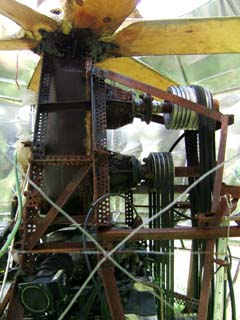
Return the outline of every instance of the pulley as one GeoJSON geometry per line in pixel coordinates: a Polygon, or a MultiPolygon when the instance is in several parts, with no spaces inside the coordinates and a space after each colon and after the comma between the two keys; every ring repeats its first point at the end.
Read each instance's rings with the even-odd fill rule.
{"type": "MultiPolygon", "coordinates": [[[[172,113],[164,113],[164,122],[167,129],[172,129],[179,130],[177,129],[188,130],[198,130],[198,117],[197,113],[188,109],[183,107],[176,104],[172,104],[172,113]]],[[[172,86],[168,88],[168,92],[190,101],[197,103],[200,103],[196,90],[194,86],[188,86],[184,87],[180,86],[172,86]]],[[[213,107],[212,96],[208,89],[203,88],[206,99],[207,105],[206,103],[207,108],[212,109],[213,107]]]]}
{"type": "Polygon", "coordinates": [[[160,152],[155,152],[149,154],[148,158],[145,158],[144,161],[146,164],[145,174],[149,190],[152,191],[160,191],[160,189],[165,188],[166,184],[169,184],[169,179],[168,181],[167,176],[174,176],[174,169],[173,160],[171,154],[172,153],[160,152]]]}
{"type": "MultiPolygon", "coordinates": [[[[174,193],[174,167],[171,153],[162,152],[160,153],[150,153],[147,159],[144,159],[146,164],[145,175],[149,190],[149,218],[152,218],[154,215],[173,201],[174,193]]],[[[174,245],[173,241],[156,241],[158,240],[149,242],[150,251],[158,252],[158,255],[153,257],[154,263],[154,278],[156,282],[163,290],[167,292],[164,302],[160,305],[158,305],[158,313],[162,312],[164,319],[173,319],[173,309],[174,301],[173,297],[174,287],[174,245]]],[[[149,224],[149,228],[173,227],[174,221],[174,217],[172,208],[167,210],[161,214],[151,222],[149,224]]]]}

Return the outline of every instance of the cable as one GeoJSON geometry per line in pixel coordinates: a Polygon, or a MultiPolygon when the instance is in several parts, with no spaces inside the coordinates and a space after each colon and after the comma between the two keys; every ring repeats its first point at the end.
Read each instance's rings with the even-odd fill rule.
{"type": "Polygon", "coordinates": [[[108,197],[113,196],[117,196],[122,198],[126,201],[127,200],[133,209],[137,217],[138,216],[139,216],[137,211],[135,207],[126,197],[119,193],[111,193],[111,192],[103,195],[96,200],[91,204],[86,216],[84,220],[84,224],[83,225],[84,229],[86,229],[89,217],[93,210],[96,206],[98,204],[104,200],[108,197]]]}
{"type": "Polygon", "coordinates": [[[232,315],[232,320],[236,320],[236,309],[235,296],[233,282],[231,274],[232,262],[232,258],[231,251],[229,245],[227,245],[227,249],[229,261],[229,264],[227,268],[227,280],[229,289],[229,293],[231,305],[232,315]]]}
{"type": "MultiPolygon", "coordinates": [[[[138,215],[136,208],[134,206],[126,197],[119,193],[108,193],[106,194],[105,194],[100,197],[91,204],[89,209],[85,217],[83,225],[84,230],[88,229],[87,228],[87,224],[90,216],[92,212],[97,205],[98,204],[105,200],[107,197],[114,196],[118,196],[122,198],[126,201],[127,200],[132,207],[137,217],[138,215]]],[[[89,273],[93,272],[92,271],[92,267],[87,253],[84,253],[84,256],[85,260],[89,273]]],[[[101,301],[103,301],[102,298],[101,291],[100,293],[99,287],[93,275],[92,280],[93,284],[96,290],[101,301]]],[[[82,238],[83,246],[84,251],[87,251],[87,244],[85,235],[84,233],[82,238]]]]}
{"type": "Polygon", "coordinates": [[[227,275],[229,290],[231,304],[232,314],[232,320],[236,320],[237,319],[236,316],[236,308],[235,297],[233,284],[232,279],[230,267],[227,267],[227,275]]]}
{"type": "Polygon", "coordinates": [[[6,253],[18,230],[20,226],[22,218],[23,206],[22,198],[21,194],[20,185],[19,179],[18,172],[17,155],[15,155],[14,160],[14,166],[16,182],[16,188],[18,200],[18,210],[17,219],[13,229],[11,233],[9,234],[7,239],[5,243],[0,250],[0,258],[6,253]]]}
{"type": "MultiPolygon", "coordinates": [[[[154,219],[162,214],[166,211],[168,210],[185,196],[191,190],[200,182],[206,177],[211,174],[217,170],[235,159],[239,157],[240,154],[236,154],[236,155],[227,160],[224,161],[204,174],[196,180],[180,195],[171,203],[167,206],[154,215],[145,222],[144,222],[135,229],[124,239],[110,251],[105,256],[98,264],[100,267],[99,263],[105,259],[109,259],[112,263],[113,261],[114,265],[120,267],[120,271],[121,270],[126,274],[126,270],[124,269],[122,270],[122,267],[111,258],[111,254],[112,255],[122,246],[134,235],[146,225],[153,221],[154,219]]],[[[58,320],[62,320],[67,313],[70,309],[78,297],[81,293],[77,292],[76,295],[71,302],[62,315],[58,320]]],[[[82,292],[82,288],[80,288],[79,291],[82,292]]],[[[96,267],[95,267],[93,271],[92,272],[94,271],[96,267]]]]}
{"type": "Polygon", "coordinates": [[[178,215],[188,220],[193,220],[193,218],[182,213],[175,209],[172,210],[178,215]]]}
{"type": "MultiPolygon", "coordinates": [[[[7,263],[5,269],[4,275],[0,292],[0,303],[2,300],[2,298],[7,280],[11,265],[13,261],[12,252],[14,244],[15,239],[15,235],[12,240],[9,248],[8,255],[7,263]]],[[[20,182],[19,184],[18,173],[17,171],[16,180],[16,187],[17,185],[17,180],[18,182],[18,186],[20,191],[20,195],[19,195],[21,198],[20,182]]],[[[26,182],[26,177],[22,186],[23,190],[24,190],[26,182]]],[[[15,218],[15,219],[18,218],[19,212],[18,207],[15,218]]],[[[27,171],[26,175],[27,177],[29,170],[29,165],[27,171]]],[[[17,165],[17,161],[16,159],[16,163],[17,165]]],[[[22,206],[21,208],[24,206],[20,205],[22,206]]],[[[16,170],[15,173],[16,175],[16,170]]]]}
{"type": "Polygon", "coordinates": [[[183,134],[178,137],[174,143],[173,143],[168,152],[171,153],[178,144],[185,136],[185,131],[183,134]]]}
{"type": "MultiPolygon", "coordinates": [[[[138,215],[137,211],[135,207],[126,197],[119,193],[108,193],[106,194],[105,194],[100,197],[91,204],[89,209],[84,220],[83,226],[84,230],[86,230],[88,221],[90,216],[92,212],[96,206],[98,204],[104,200],[108,197],[113,196],[118,196],[122,198],[126,201],[127,200],[132,207],[137,217],[138,215]]],[[[93,271],[92,270],[90,262],[87,254],[84,254],[85,259],[89,272],[93,271]]],[[[84,234],[82,239],[83,243],[83,248],[85,252],[87,249],[86,238],[84,234]]],[[[94,279],[93,283],[95,281],[94,279]]]]}
{"type": "Polygon", "coordinates": [[[183,196],[187,194],[197,185],[208,176],[222,167],[226,164],[228,164],[235,159],[236,159],[240,156],[240,152],[229,159],[224,161],[208,171],[196,180],[187,188],[185,190],[182,194],[177,197],[169,204],[164,208],[148,219],[132,231],[132,233],[130,234],[117,245],[109,252],[107,256],[109,256],[116,252],[119,248],[129,240],[140,230],[146,225],[148,224],[168,210],[178,202],[182,200],[183,196]]]}
{"type": "Polygon", "coordinates": [[[229,245],[227,245],[227,249],[228,255],[230,262],[229,261],[230,265],[231,266],[229,266],[231,270],[232,266],[232,256],[231,251],[229,245]]]}
{"type": "Polygon", "coordinates": [[[12,251],[14,243],[14,239],[13,239],[10,245],[10,248],[9,249],[7,262],[4,273],[4,275],[1,287],[0,294],[0,304],[2,301],[2,299],[4,291],[8,276],[10,267],[13,260],[12,253],[12,251]]]}
{"type": "MultiPolygon", "coordinates": [[[[46,193],[33,182],[30,178],[26,176],[24,172],[22,172],[23,174],[26,178],[29,184],[33,186],[47,201],[61,213],[78,229],[90,239],[102,253],[103,257],[98,263],[89,275],[81,287],[77,292],[62,314],[60,316],[58,320],[63,320],[68,312],[74,304],[91,279],[98,270],[103,263],[107,260],[109,260],[124,273],[128,276],[135,281],[140,282],[142,281],[139,279],[137,279],[133,276],[114,260],[97,241],[93,238],[91,234],[90,234],[79,225],[76,221],[54,202],[48,197],[46,193]]],[[[13,163],[11,159],[5,154],[0,150],[1,153],[3,153],[4,157],[13,165],[17,167],[17,164],[13,163]]],[[[153,291],[153,295],[157,298],[161,300],[163,299],[153,291]]],[[[164,303],[168,304],[167,302],[164,303]]]]}
{"type": "MultiPolygon", "coordinates": [[[[101,265],[105,261],[108,259],[116,266],[122,271],[129,276],[129,273],[116,262],[111,256],[143,227],[151,222],[166,211],[168,210],[185,196],[191,190],[200,182],[206,177],[214,172],[220,168],[224,166],[224,164],[228,164],[235,159],[239,157],[240,153],[236,154],[236,155],[225,161],[224,161],[201,176],[170,204],[158,212],[149,219],[144,222],[135,229],[125,238],[109,252],[106,252],[102,246],[85,230],[70,216],[61,208],[55,203],[28,177],[26,177],[28,181],[47,201],[67,218],[73,224],[94,243],[99,250],[103,253],[104,257],[100,260],[77,293],[75,295],[65,310],[59,318],[59,320],[62,320],[71,308],[88,283],[101,265]]],[[[14,166],[17,166],[7,155],[0,151],[14,166]]],[[[131,274],[131,278],[133,277],[131,274]]]]}

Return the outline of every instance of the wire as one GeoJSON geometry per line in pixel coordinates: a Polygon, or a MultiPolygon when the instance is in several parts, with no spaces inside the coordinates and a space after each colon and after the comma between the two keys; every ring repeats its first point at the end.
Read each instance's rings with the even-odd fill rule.
{"type": "Polygon", "coordinates": [[[9,249],[7,262],[4,273],[4,275],[1,287],[0,294],[0,304],[2,301],[3,295],[9,272],[12,261],[13,261],[12,252],[13,247],[14,243],[14,238],[12,241],[9,249]]]}
{"type": "MultiPolygon", "coordinates": [[[[15,236],[14,236],[11,242],[8,252],[8,256],[7,263],[5,268],[4,275],[0,292],[0,303],[2,300],[3,295],[5,288],[5,287],[10,269],[11,265],[13,261],[12,252],[14,244],[15,238],[15,236]]],[[[22,200],[21,194],[20,185],[18,177],[18,172],[15,171],[16,177],[16,187],[18,184],[18,187],[17,187],[20,192],[20,195],[18,192],[18,194],[22,200]]],[[[19,212],[18,207],[16,212],[15,219],[15,220],[18,219],[19,212]]],[[[26,177],[22,185],[22,190],[24,190],[26,183],[26,177]]],[[[27,177],[29,170],[30,166],[29,165],[27,171],[26,175],[27,177]]],[[[22,203],[21,205],[21,209],[20,209],[22,212],[23,207],[22,203]]],[[[17,159],[15,158],[16,163],[17,165],[17,159]]]]}
{"type": "MultiPolygon", "coordinates": [[[[113,193],[109,193],[102,196],[95,201],[91,204],[89,209],[85,217],[83,225],[84,230],[88,229],[87,228],[87,224],[90,216],[92,212],[98,203],[102,201],[107,197],[114,195],[122,196],[123,195],[113,193]]],[[[101,293],[98,285],[93,275],[92,277],[92,281],[95,289],[101,301],[103,302],[101,293]]],[[[91,275],[92,269],[91,264],[87,253],[84,253],[84,257],[88,270],[88,271],[91,275]]],[[[85,234],[83,234],[82,239],[83,247],[84,251],[87,251],[87,244],[85,234]]]]}
{"type": "MultiPolygon", "coordinates": [[[[13,229],[11,233],[9,234],[7,239],[5,243],[0,250],[0,258],[7,252],[9,247],[15,236],[20,226],[22,218],[23,206],[22,196],[21,194],[19,178],[18,173],[17,154],[16,156],[15,154],[14,161],[15,176],[16,182],[16,188],[18,201],[19,207],[18,205],[17,215],[17,219],[13,229]]],[[[4,153],[3,154],[6,156],[4,153]]]]}
{"type": "Polygon", "coordinates": [[[224,161],[216,166],[216,167],[212,168],[196,180],[187,188],[185,190],[182,194],[177,197],[169,204],[164,208],[145,221],[132,231],[132,233],[127,236],[119,243],[108,253],[107,257],[111,256],[114,253],[129,240],[140,230],[146,225],[148,224],[167,211],[179,201],[187,194],[197,185],[208,176],[222,167],[226,164],[228,164],[232,161],[240,156],[240,152],[227,160],[224,161]]]}
{"type": "Polygon", "coordinates": [[[185,131],[183,134],[178,137],[174,143],[173,143],[168,152],[171,153],[182,139],[185,137],[185,131]]]}
{"type": "Polygon", "coordinates": [[[232,256],[231,251],[229,245],[227,245],[227,249],[228,255],[230,262],[229,261],[230,265],[231,266],[229,266],[231,270],[232,266],[232,256]]]}
{"type": "MultiPolygon", "coordinates": [[[[105,194],[100,197],[91,204],[89,209],[84,220],[83,228],[86,230],[88,221],[90,216],[92,212],[99,202],[101,202],[107,198],[111,196],[117,196],[122,198],[126,201],[127,200],[132,207],[137,217],[138,215],[137,211],[135,207],[131,202],[130,204],[130,202],[126,197],[119,193],[109,193],[105,194]]],[[[85,235],[83,233],[83,247],[85,251],[87,250],[86,241],[85,235]]]]}
{"type": "Polygon", "coordinates": [[[235,297],[233,283],[231,273],[230,267],[228,267],[227,270],[227,275],[229,290],[230,299],[231,303],[232,315],[232,320],[236,320],[236,308],[235,297]]]}
{"type": "Polygon", "coordinates": [[[186,215],[182,213],[175,209],[172,210],[178,215],[188,220],[193,220],[192,217],[186,215]]]}
{"type": "MultiPolygon", "coordinates": [[[[90,216],[92,212],[96,206],[107,198],[111,196],[117,196],[122,198],[126,201],[130,203],[128,204],[131,205],[137,217],[138,215],[137,211],[135,207],[126,197],[119,193],[108,193],[106,194],[105,194],[100,197],[91,204],[89,209],[84,220],[83,228],[86,230],[87,228],[87,224],[90,216]]],[[[101,291],[100,293],[99,287],[93,275],[92,280],[93,284],[96,290],[101,301],[103,301],[102,298],[101,291]]],[[[87,253],[84,253],[84,256],[85,260],[89,273],[93,272],[92,271],[92,269],[90,261],[87,253]]],[[[85,234],[83,234],[82,240],[83,244],[83,247],[84,251],[87,251],[87,246],[85,234]]]]}
{"type": "MultiPolygon", "coordinates": [[[[89,209],[84,220],[83,226],[84,230],[86,230],[88,221],[90,216],[92,212],[96,206],[98,204],[104,200],[108,197],[113,196],[117,196],[122,197],[126,202],[126,199],[122,194],[118,193],[108,193],[106,194],[105,194],[100,197],[91,204],[89,209]]],[[[87,254],[84,254],[85,259],[88,269],[89,272],[93,271],[92,270],[90,262],[87,254]]],[[[87,249],[86,238],[84,233],[82,238],[83,244],[83,248],[85,252],[87,249]]],[[[131,204],[136,214],[137,216],[138,214],[133,204],[131,204]]],[[[95,281],[94,279],[93,282],[95,281]]]]}
{"type": "MultiPolygon", "coordinates": [[[[196,180],[179,196],[171,203],[160,211],[147,220],[145,223],[143,223],[133,230],[131,234],[130,234],[117,245],[110,251],[105,255],[104,259],[108,258],[108,259],[116,265],[118,265],[116,263],[111,257],[115,252],[129,240],[130,240],[132,236],[136,234],[142,227],[155,219],[166,211],[168,210],[179,201],[191,190],[200,182],[206,177],[214,172],[226,164],[239,157],[240,154],[237,154],[229,159],[225,161],[224,161],[204,174],[196,180]]],[[[64,314],[64,317],[70,309],[74,303],[73,301],[77,301],[74,298],[63,314],[64,314]]],[[[125,274],[126,272],[125,268],[122,270],[125,274]]],[[[76,294],[77,298],[78,296],[78,291],[76,294]]],[[[59,318],[59,320],[61,320],[64,318],[59,318]]],[[[99,262],[100,263],[103,259],[99,262]]],[[[78,289],[81,290],[82,288],[78,289]]],[[[119,264],[118,267],[119,268],[119,264]]]]}
{"type": "MultiPolygon", "coordinates": [[[[239,157],[239,152],[238,154],[225,161],[224,161],[204,174],[191,184],[186,190],[167,206],[148,219],[140,225],[135,229],[117,245],[110,251],[106,252],[104,248],[85,230],[70,216],[61,208],[48,197],[43,190],[36,185],[29,177],[26,177],[28,181],[47,201],[67,218],[71,222],[84,234],[90,239],[103,254],[104,257],[101,259],[89,275],[86,280],[82,286],[75,295],[65,310],[59,318],[59,320],[62,320],[71,308],[88,283],[101,265],[108,259],[117,267],[123,272],[129,276],[136,281],[141,282],[130,274],[111,257],[114,253],[136,234],[138,231],[168,210],[173,206],[179,201],[200,182],[208,176],[220,168],[224,166],[224,164],[228,164],[235,159],[239,157]]],[[[6,158],[12,163],[12,160],[5,154],[1,151],[6,158]]],[[[17,163],[12,164],[17,168],[17,163]]],[[[161,300],[161,296],[157,298],[161,300]]]]}
{"type": "MultiPolygon", "coordinates": [[[[26,178],[29,184],[33,186],[48,202],[67,218],[71,223],[91,240],[102,253],[103,257],[98,263],[89,275],[85,281],[70,302],[64,311],[60,316],[58,320],[63,320],[68,312],[74,304],[91,279],[98,270],[103,263],[107,260],[109,260],[124,273],[132,279],[137,282],[141,282],[141,280],[136,278],[133,276],[113,259],[101,245],[96,241],[94,237],[85,230],[65,211],[49,198],[45,192],[33,182],[30,178],[26,176],[24,172],[22,172],[23,174],[26,178]]],[[[12,160],[5,154],[0,150],[10,163],[18,170],[17,164],[12,162],[12,160]]],[[[163,299],[153,291],[153,295],[157,298],[161,300],[163,299]]],[[[164,303],[168,305],[167,301],[164,303]]],[[[169,307],[173,307],[170,304],[169,307]]]]}

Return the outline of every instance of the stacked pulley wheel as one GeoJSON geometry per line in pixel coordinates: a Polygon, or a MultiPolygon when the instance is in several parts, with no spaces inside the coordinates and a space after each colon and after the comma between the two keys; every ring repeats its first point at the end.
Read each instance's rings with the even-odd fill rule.
{"type": "MultiPolygon", "coordinates": [[[[176,104],[172,104],[172,109],[171,113],[164,113],[164,122],[167,129],[173,129],[178,130],[176,129],[189,130],[198,130],[198,117],[197,113],[188,109],[183,107],[176,104]]],[[[196,87],[198,86],[172,86],[168,88],[168,92],[188,100],[198,103],[200,103],[198,97],[198,93],[196,87]]],[[[212,97],[210,92],[205,88],[203,88],[204,92],[207,102],[206,106],[210,109],[213,109],[212,97]]]]}
{"type": "MultiPolygon", "coordinates": [[[[187,166],[193,166],[198,167],[200,176],[202,176],[211,169],[216,166],[215,143],[215,136],[216,122],[213,120],[201,114],[197,114],[198,126],[197,131],[189,130],[185,130],[184,134],[185,140],[186,154],[187,166]]],[[[212,195],[214,183],[214,173],[207,176],[192,189],[189,194],[191,207],[192,224],[193,228],[198,226],[194,218],[199,213],[204,213],[211,212],[212,200],[212,195]]],[[[193,298],[199,299],[201,290],[202,290],[201,286],[203,267],[203,259],[198,255],[193,255],[192,260],[191,274],[190,276],[191,282],[189,286],[193,298]]],[[[213,109],[213,101],[211,93],[206,89],[196,85],[191,87],[196,98],[196,102],[209,109],[213,109]]],[[[193,252],[203,252],[205,249],[205,242],[200,240],[193,240],[192,247],[193,252]]],[[[189,177],[188,179],[189,185],[194,184],[199,177],[189,177]]],[[[210,314],[208,318],[212,319],[214,315],[210,314]]],[[[211,298],[210,296],[210,305],[213,305],[211,298]]],[[[212,287],[214,290],[214,283],[212,283],[212,287]]]]}
{"type": "MultiPolygon", "coordinates": [[[[173,209],[169,209],[162,213],[160,211],[173,201],[174,193],[174,167],[171,153],[162,152],[160,153],[150,153],[147,159],[145,159],[146,165],[146,177],[148,182],[149,196],[149,218],[160,212],[160,214],[149,224],[149,228],[155,228],[174,227],[173,209]]],[[[149,242],[150,250],[156,252],[153,256],[154,263],[153,265],[155,282],[156,282],[165,294],[164,299],[158,306],[158,310],[164,317],[164,319],[173,319],[174,299],[174,241],[157,241],[159,240],[149,242]]]]}

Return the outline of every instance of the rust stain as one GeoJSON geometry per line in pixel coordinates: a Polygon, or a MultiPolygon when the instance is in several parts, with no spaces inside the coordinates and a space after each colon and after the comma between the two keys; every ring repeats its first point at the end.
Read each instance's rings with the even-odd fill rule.
{"type": "Polygon", "coordinates": [[[91,152],[91,134],[92,130],[91,125],[91,112],[87,112],[86,114],[85,121],[86,134],[86,138],[84,143],[86,150],[86,155],[89,156],[90,156],[91,152]]]}

